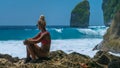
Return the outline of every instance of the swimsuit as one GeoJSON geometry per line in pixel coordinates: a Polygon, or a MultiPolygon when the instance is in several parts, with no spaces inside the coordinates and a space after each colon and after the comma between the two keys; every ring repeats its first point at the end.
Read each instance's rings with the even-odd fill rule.
{"type": "MultiPolygon", "coordinates": [[[[42,45],[50,44],[51,42],[51,40],[46,39],[43,38],[43,40],[42,38],[40,42],[42,43],[42,45]]],[[[45,32],[41,32],[34,38],[32,39],[36,39],[40,37],[42,33],[43,33],[45,32]]],[[[50,35],[49,32],[46,31],[48,35],[50,35]]]]}

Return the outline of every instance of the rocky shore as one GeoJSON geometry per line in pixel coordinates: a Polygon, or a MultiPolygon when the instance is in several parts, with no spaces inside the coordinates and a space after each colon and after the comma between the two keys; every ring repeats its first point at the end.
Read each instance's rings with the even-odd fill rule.
{"type": "Polygon", "coordinates": [[[92,58],[91,58],[88,56],[80,54],[75,52],[68,54],[67,54],[64,52],[60,50],[57,51],[55,51],[51,52],[48,58],[48,59],[41,60],[37,60],[39,61],[35,63],[26,63],[25,65],[24,60],[24,58],[20,59],[17,57],[13,57],[7,54],[0,54],[0,68],[108,68],[108,66],[117,68],[120,67],[120,61],[117,60],[120,60],[120,57],[114,56],[106,52],[102,52],[102,51],[97,52],[95,56],[92,58]],[[114,66],[119,66],[117,67],[114,66]]]}

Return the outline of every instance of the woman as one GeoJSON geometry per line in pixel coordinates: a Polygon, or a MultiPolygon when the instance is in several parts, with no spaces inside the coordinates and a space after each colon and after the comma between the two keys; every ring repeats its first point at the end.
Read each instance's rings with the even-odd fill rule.
{"type": "Polygon", "coordinates": [[[41,15],[37,25],[38,29],[42,31],[39,33],[38,34],[38,35],[33,38],[28,39],[24,41],[24,45],[26,45],[27,55],[27,57],[25,63],[30,62],[34,62],[36,59],[44,57],[47,57],[49,53],[50,49],[51,42],[51,38],[49,32],[45,30],[47,29],[45,28],[46,26],[45,18],[42,14],[42,17],[41,15]],[[41,47],[38,46],[37,43],[40,43],[41,41],[41,47]]]}

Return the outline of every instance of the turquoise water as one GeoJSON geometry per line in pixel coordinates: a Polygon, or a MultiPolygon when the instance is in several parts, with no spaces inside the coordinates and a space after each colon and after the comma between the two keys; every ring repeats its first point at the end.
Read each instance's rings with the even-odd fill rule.
{"type": "MultiPolygon", "coordinates": [[[[67,53],[76,52],[87,55],[91,57],[93,57],[95,55],[96,51],[92,51],[92,50],[94,47],[95,46],[102,41],[103,35],[106,33],[107,27],[101,26],[91,26],[88,28],[78,28],[62,27],[47,27],[47,30],[50,32],[52,40],[51,45],[50,51],[62,50],[67,53]]],[[[28,38],[33,37],[40,31],[34,26],[18,26],[20,27],[16,26],[1,26],[0,29],[0,53],[7,54],[9,54],[13,56],[13,57],[17,57],[16,56],[21,58],[26,57],[26,48],[23,43],[23,39],[24,40],[28,38]]],[[[42,44],[38,44],[39,46],[42,44]]]]}
{"type": "MultiPolygon", "coordinates": [[[[80,28],[76,28],[64,27],[47,27],[47,31],[49,31],[53,40],[56,39],[73,39],[88,38],[102,38],[102,37],[106,30],[106,27],[100,26],[102,27],[98,26],[100,27],[92,27],[84,29],[80,28]]],[[[41,32],[34,26],[18,26],[20,27],[14,26],[9,27],[11,26],[3,26],[5,27],[0,27],[0,40],[23,40],[28,38],[33,37],[39,32],[41,32]]]]}

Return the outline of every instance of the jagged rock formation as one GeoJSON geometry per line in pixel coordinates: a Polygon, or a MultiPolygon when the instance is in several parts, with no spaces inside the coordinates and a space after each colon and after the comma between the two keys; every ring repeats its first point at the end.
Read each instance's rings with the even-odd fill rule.
{"type": "Polygon", "coordinates": [[[120,53],[120,11],[118,11],[115,15],[113,20],[112,23],[108,29],[106,34],[104,35],[103,40],[100,44],[95,47],[94,49],[98,49],[104,51],[110,51],[116,53],[120,53]]]}
{"type": "Polygon", "coordinates": [[[110,26],[112,20],[115,14],[120,8],[120,0],[103,0],[102,9],[103,9],[104,21],[105,26],[110,26]]]}
{"type": "Polygon", "coordinates": [[[113,55],[107,52],[102,51],[98,51],[92,60],[93,60],[98,64],[102,66],[104,67],[102,68],[120,68],[120,57],[116,56],[113,55]]]}
{"type": "Polygon", "coordinates": [[[89,26],[89,22],[90,10],[89,12],[90,8],[89,3],[87,0],[84,0],[78,4],[73,10],[71,14],[70,25],[72,27],[78,27],[85,28],[89,26]]]}
{"type": "Polygon", "coordinates": [[[95,56],[92,58],[89,57],[75,52],[68,54],[67,54],[64,52],[60,50],[56,51],[51,52],[49,58],[51,59],[47,60],[37,60],[42,62],[32,63],[28,63],[24,64],[24,60],[23,59],[15,58],[14,58],[9,55],[5,54],[6,55],[0,54],[0,68],[107,68],[109,65],[109,67],[113,67],[114,68],[114,67],[119,68],[120,60],[119,62],[120,58],[120,57],[114,56],[106,52],[101,51],[97,52],[95,56]]]}
{"type": "Polygon", "coordinates": [[[102,66],[98,64],[94,61],[93,62],[91,58],[90,60],[90,57],[74,52],[69,54],[67,54],[60,50],[56,51],[51,52],[49,57],[51,58],[48,60],[37,60],[42,62],[32,63],[28,63],[24,64],[23,61],[24,63],[23,59],[17,59],[17,60],[8,55],[4,55],[0,54],[0,56],[3,56],[1,57],[0,58],[0,68],[85,68],[85,66],[89,67],[90,68],[97,68],[95,67],[99,68],[103,68],[102,66]],[[14,61],[15,60],[17,61],[14,61]]]}

